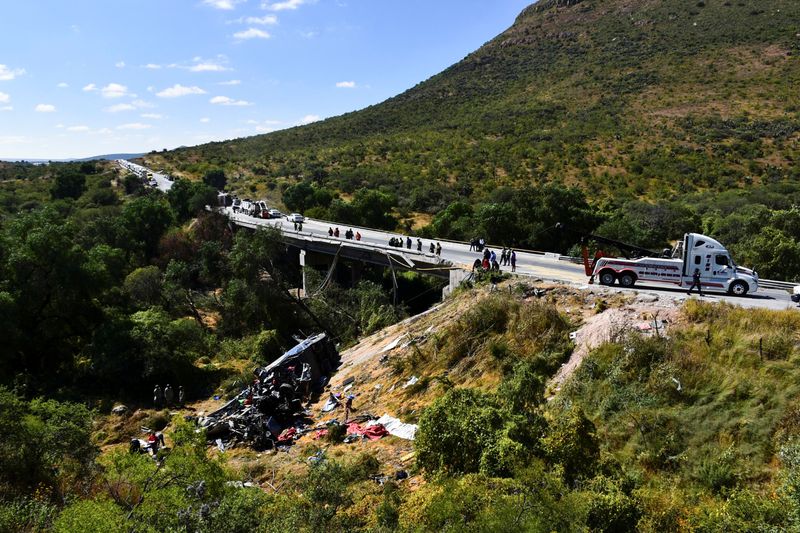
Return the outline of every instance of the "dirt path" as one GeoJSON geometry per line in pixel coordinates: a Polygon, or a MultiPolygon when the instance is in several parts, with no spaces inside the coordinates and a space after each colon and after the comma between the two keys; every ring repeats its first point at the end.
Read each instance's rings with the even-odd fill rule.
{"type": "Polygon", "coordinates": [[[570,358],[559,370],[548,384],[548,389],[553,394],[557,393],[563,384],[577,369],[592,350],[616,336],[626,331],[640,331],[645,334],[656,334],[654,321],[658,323],[658,334],[665,334],[667,330],[679,317],[680,309],[675,306],[673,301],[664,302],[637,302],[618,308],[610,308],[600,313],[586,317],[583,324],[573,335],[576,346],[570,358]]]}

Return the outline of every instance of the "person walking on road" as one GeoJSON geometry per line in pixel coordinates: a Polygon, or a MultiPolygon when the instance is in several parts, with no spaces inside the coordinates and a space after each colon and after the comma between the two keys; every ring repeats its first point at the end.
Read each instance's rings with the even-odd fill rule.
{"type": "Polygon", "coordinates": [[[361,235],[360,232],[357,231],[355,235],[355,239],[358,241],[362,240],[361,239],[361,235]]]}
{"type": "Polygon", "coordinates": [[[431,254],[435,253],[435,246],[433,242],[431,242],[429,248],[429,250],[431,254]]]}
{"type": "Polygon", "coordinates": [[[406,246],[409,251],[412,247],[412,240],[410,236],[407,236],[406,241],[406,246]]]}
{"type": "Polygon", "coordinates": [[[703,296],[702,292],[701,283],[701,276],[700,269],[696,268],[693,274],[693,281],[691,285],[687,294],[691,295],[694,288],[697,287],[698,292],[699,296],[703,296]]]}
{"type": "Polygon", "coordinates": [[[422,239],[417,238],[417,250],[418,252],[422,252],[422,248],[423,244],[421,240],[422,239]]]}
{"type": "Polygon", "coordinates": [[[437,243],[436,246],[436,254],[437,256],[441,256],[441,254],[442,248],[440,243],[437,243]]]}
{"type": "Polygon", "coordinates": [[[329,237],[333,237],[334,233],[333,229],[330,226],[328,232],[329,237]]]}
{"type": "Polygon", "coordinates": [[[334,231],[334,237],[339,238],[340,232],[338,227],[336,227],[334,231]]]}
{"type": "Polygon", "coordinates": [[[511,250],[510,255],[510,263],[512,268],[511,270],[512,272],[516,272],[516,254],[514,250],[511,250]]]}

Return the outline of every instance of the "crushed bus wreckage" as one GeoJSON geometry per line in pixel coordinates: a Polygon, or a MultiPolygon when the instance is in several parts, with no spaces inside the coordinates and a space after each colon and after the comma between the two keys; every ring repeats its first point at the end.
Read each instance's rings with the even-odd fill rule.
{"type": "Polygon", "coordinates": [[[332,371],[338,367],[340,360],[338,352],[328,336],[323,333],[305,339],[266,367],[259,367],[254,370],[255,379],[251,385],[247,386],[234,398],[213,413],[197,418],[198,425],[206,430],[207,439],[222,448],[245,444],[257,449],[269,449],[276,446],[284,429],[292,427],[300,420],[307,419],[309,415],[302,406],[312,395],[322,392],[332,371]]]}

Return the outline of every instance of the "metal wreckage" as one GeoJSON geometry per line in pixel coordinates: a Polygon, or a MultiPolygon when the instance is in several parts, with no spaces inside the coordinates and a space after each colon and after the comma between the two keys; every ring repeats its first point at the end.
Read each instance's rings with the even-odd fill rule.
{"type": "Polygon", "coordinates": [[[206,430],[207,439],[222,449],[242,444],[261,450],[276,447],[280,442],[280,436],[284,429],[295,427],[308,420],[310,414],[303,408],[303,403],[313,395],[322,392],[328,381],[331,372],[339,366],[340,357],[333,343],[327,335],[323,333],[305,339],[266,367],[259,367],[254,370],[254,381],[220,409],[197,419],[198,425],[206,430]]]}

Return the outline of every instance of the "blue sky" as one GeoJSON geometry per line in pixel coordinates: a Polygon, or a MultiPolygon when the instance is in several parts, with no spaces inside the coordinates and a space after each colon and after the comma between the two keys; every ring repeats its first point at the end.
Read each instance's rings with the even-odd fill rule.
{"type": "Polygon", "coordinates": [[[378,103],[411,87],[451,65],[511,25],[518,13],[533,0],[407,0],[402,2],[377,0],[27,0],[4,3],[0,20],[0,158],[68,158],[119,152],[138,152],[254,135],[322,119],[378,103]]]}

